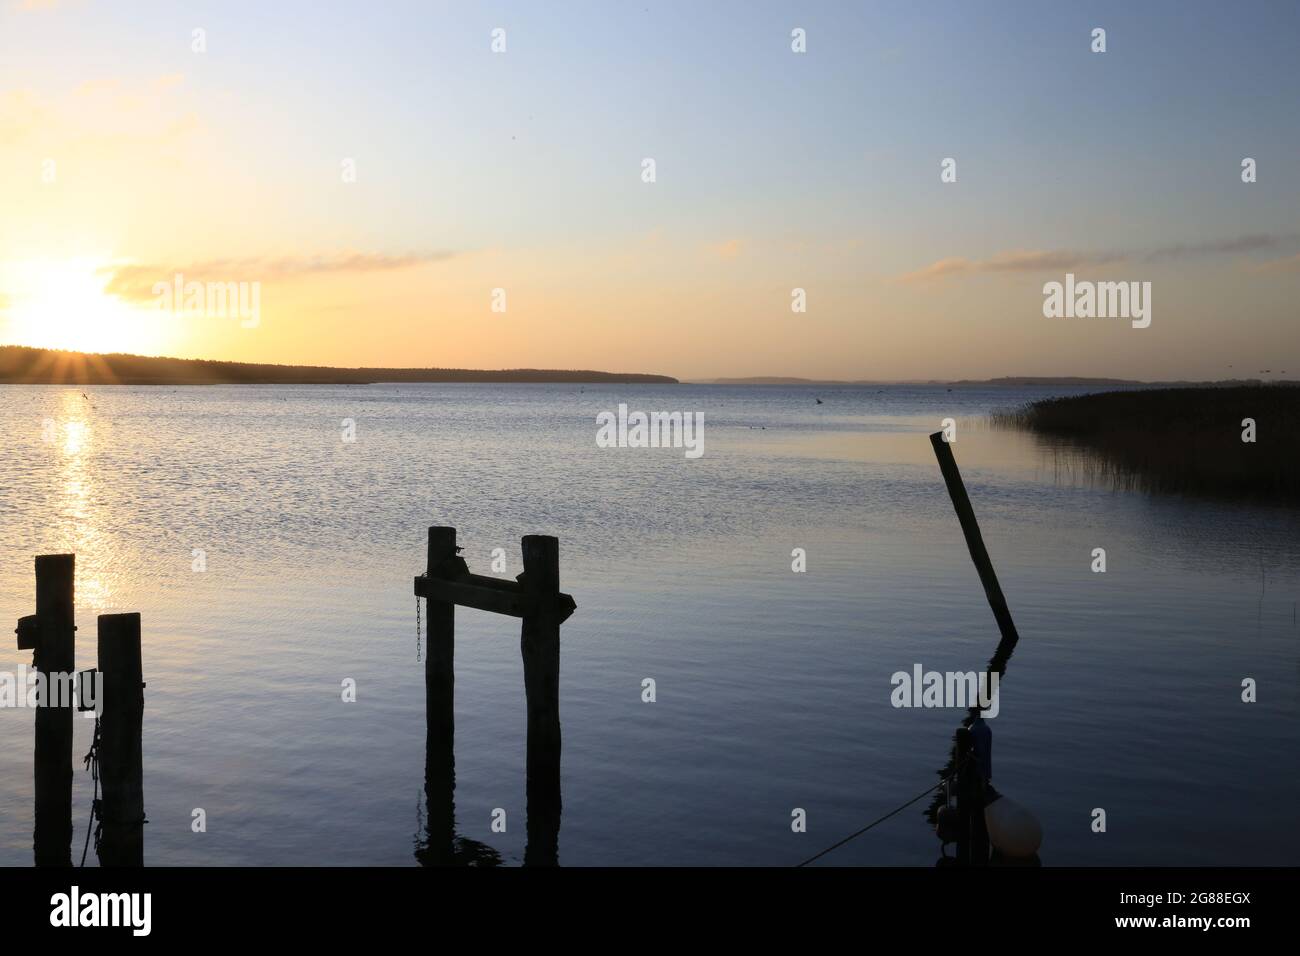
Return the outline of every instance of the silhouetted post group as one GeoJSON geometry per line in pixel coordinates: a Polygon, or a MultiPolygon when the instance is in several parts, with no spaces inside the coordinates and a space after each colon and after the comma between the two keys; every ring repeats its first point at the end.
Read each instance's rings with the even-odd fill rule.
{"type": "Polygon", "coordinates": [[[458,552],[454,527],[429,527],[427,571],[414,579],[415,594],[428,600],[428,646],[425,669],[427,750],[426,784],[431,816],[443,805],[443,791],[450,806],[454,777],[452,754],[454,733],[454,614],[458,605],[522,619],[521,642],[527,712],[527,791],[528,842],[525,865],[556,863],[560,812],[559,628],[577,607],[572,597],[559,591],[559,541],[552,536],[530,535],[522,537],[523,571],[515,582],[471,573],[458,552]]]}
{"type": "Polygon", "coordinates": [[[98,616],[98,670],[80,674],[79,699],[73,694],[75,669],[75,558],[73,554],[36,556],[36,613],[18,619],[17,648],[33,650],[33,666],[43,682],[35,717],[34,795],[35,811],[34,856],[37,866],[71,866],[73,755],[73,719],[86,697],[86,679],[95,680],[100,696],[95,705],[100,712],[95,751],[104,796],[92,810],[101,823],[100,863],[107,866],[139,866],[143,864],[142,723],[143,708],[140,618],[138,613],[98,616]]]}

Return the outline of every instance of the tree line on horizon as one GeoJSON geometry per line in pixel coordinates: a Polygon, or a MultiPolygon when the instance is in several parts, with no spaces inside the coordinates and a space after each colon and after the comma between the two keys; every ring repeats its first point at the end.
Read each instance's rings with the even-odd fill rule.
{"type": "Polygon", "coordinates": [[[677,384],[677,379],[662,375],[584,370],[526,369],[481,370],[446,368],[409,368],[304,366],[142,356],[116,353],[102,354],[13,346],[0,346],[0,383],[97,385],[102,384],[150,385],[203,384],[368,384],[377,382],[432,383],[595,383],[677,384]]]}

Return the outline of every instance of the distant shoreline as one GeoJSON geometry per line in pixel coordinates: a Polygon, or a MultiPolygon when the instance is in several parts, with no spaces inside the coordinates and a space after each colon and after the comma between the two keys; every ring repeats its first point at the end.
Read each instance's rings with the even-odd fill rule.
{"type": "Polygon", "coordinates": [[[1297,380],[1230,379],[1214,380],[1136,380],[1063,376],[1058,377],[1009,376],[986,379],[845,380],[826,380],[791,377],[766,377],[691,379],[684,380],[683,384],[700,385],[807,386],[830,387],[898,386],[902,385],[925,386],[1001,387],[1018,388],[1033,386],[1050,387],[1102,387],[1106,388],[1127,387],[1231,387],[1257,385],[1289,385],[1300,384],[1297,380]]]}
{"type": "Polygon", "coordinates": [[[678,384],[678,380],[669,376],[641,373],[623,373],[588,370],[524,369],[481,370],[446,368],[408,368],[299,366],[77,352],[0,345],[0,384],[154,385],[285,384],[313,385],[429,383],[557,383],[580,384],[678,384]]]}

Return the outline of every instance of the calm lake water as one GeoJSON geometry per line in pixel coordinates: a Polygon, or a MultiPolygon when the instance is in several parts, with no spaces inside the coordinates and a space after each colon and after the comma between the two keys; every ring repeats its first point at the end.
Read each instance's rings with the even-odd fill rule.
{"type": "MultiPolygon", "coordinates": [[[[961,711],[892,708],[890,676],[899,669],[980,670],[999,636],[926,438],[946,416],[960,422],[955,452],[1022,638],[1004,678],[994,743],[994,782],[1043,821],[1043,864],[1294,864],[1297,854],[1300,520],[1295,512],[1145,495],[1092,484],[1075,460],[1030,437],[981,425],[987,411],[1048,395],[1042,388],[379,385],[366,387],[0,388],[0,609],[10,622],[34,609],[34,554],[77,552],[78,667],[94,666],[96,614],[139,610],[144,624],[146,862],[154,864],[413,864],[423,816],[424,697],[411,578],[423,570],[427,525],[456,525],[471,570],[490,574],[493,548],[505,549],[507,578],[519,573],[519,536],[539,532],[560,537],[561,585],[579,604],[562,631],[563,864],[795,864],[933,784],[961,711]],[[617,407],[704,412],[706,454],[595,447],[595,416],[617,407]],[[808,833],[791,833],[791,809],[807,810],[808,833]],[[807,549],[807,573],[791,572],[792,548],[807,549]],[[1241,703],[1245,677],[1258,681],[1258,702],[1241,703]],[[1096,547],[1106,548],[1108,573],[1089,570],[1096,547]],[[1107,810],[1107,833],[1089,829],[1096,807],[1107,810]],[[206,810],[207,832],[191,832],[193,809],[206,810]],[[641,701],[645,677],[656,680],[657,702],[641,701]],[[341,701],[344,679],[356,680],[357,702],[341,701]],[[342,441],[343,419],[355,421],[355,442],[342,441]]],[[[458,832],[519,863],[525,846],[525,713],[517,620],[457,611],[456,814],[458,832]],[[493,809],[506,810],[506,833],[491,831],[493,809]]],[[[0,708],[0,864],[31,864],[33,713],[0,708]]],[[[925,800],[822,860],[824,864],[934,865],[940,846],[921,816],[925,800]]],[[[74,860],[80,857],[92,787],[80,765],[93,722],[77,719],[74,860]]],[[[31,664],[12,637],[0,643],[0,671],[31,664]]]]}

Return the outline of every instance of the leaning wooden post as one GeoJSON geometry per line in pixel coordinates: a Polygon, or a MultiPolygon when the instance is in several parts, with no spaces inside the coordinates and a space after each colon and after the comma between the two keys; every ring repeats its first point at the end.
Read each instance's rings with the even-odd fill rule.
{"type": "Polygon", "coordinates": [[[944,441],[942,432],[935,432],[930,438],[944,479],[965,537],[970,555],[976,567],[988,601],[992,609],[1002,636],[995,659],[1008,657],[1019,637],[983,540],[975,515],[948,442],[944,441]]]}
{"type": "Polygon", "coordinates": [[[99,851],[101,866],[143,866],[143,826],[145,818],[142,785],[142,721],[144,704],[142,671],[140,615],[136,613],[99,615],[98,622],[98,660],[103,701],[99,731],[100,737],[98,750],[102,791],[100,814],[103,830],[99,851]]]}
{"type": "Polygon", "coordinates": [[[75,703],[70,692],[75,671],[75,616],[74,599],[75,555],[69,554],[36,556],[36,605],[33,664],[46,684],[35,715],[35,814],[34,855],[36,865],[71,866],[72,749],[75,703]]]}
{"type": "Polygon", "coordinates": [[[561,805],[560,772],[561,737],[559,713],[560,612],[558,539],[552,536],[529,535],[522,538],[523,572],[521,582],[525,596],[536,600],[533,610],[523,616],[521,640],[527,712],[526,786],[527,790],[528,840],[525,856],[525,864],[552,864],[556,863],[561,805]]]}
{"type": "MultiPolygon", "coordinates": [[[[451,747],[454,737],[454,633],[455,605],[451,601],[436,600],[431,597],[427,599],[427,642],[425,666],[426,724],[430,747],[435,745],[451,747]]],[[[456,528],[435,526],[428,529],[427,576],[431,578],[447,576],[446,564],[456,558],[456,528]]]]}

